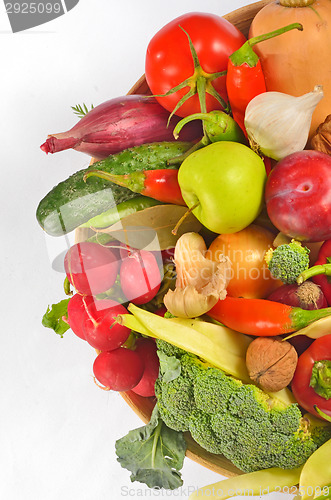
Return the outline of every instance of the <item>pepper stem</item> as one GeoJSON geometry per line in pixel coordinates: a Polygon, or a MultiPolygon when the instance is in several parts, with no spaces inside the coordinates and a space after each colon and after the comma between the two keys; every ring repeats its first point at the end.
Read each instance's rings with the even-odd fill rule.
{"type": "Polygon", "coordinates": [[[259,59],[257,55],[252,48],[256,44],[269,39],[277,36],[294,29],[303,30],[302,24],[298,23],[293,23],[273,31],[254,37],[248,40],[236,51],[229,57],[231,61],[234,66],[240,66],[246,63],[251,67],[255,67],[257,64],[259,59]]]}
{"type": "Polygon", "coordinates": [[[297,307],[293,307],[290,315],[291,319],[292,327],[293,327],[292,331],[297,331],[312,323],[317,320],[331,315],[331,307],[313,310],[305,310],[297,307]]]}
{"type": "Polygon", "coordinates": [[[300,284],[312,277],[315,276],[322,274],[327,276],[331,276],[331,263],[327,263],[329,264],[317,265],[311,267],[304,271],[299,275],[297,279],[297,283],[300,284]]]}
{"type": "Polygon", "coordinates": [[[117,175],[106,172],[99,170],[90,170],[84,174],[83,178],[84,182],[90,177],[96,177],[112,182],[117,185],[125,187],[136,193],[142,193],[144,189],[144,184],[145,176],[144,172],[134,172],[130,174],[121,175],[117,175]]]}
{"type": "Polygon", "coordinates": [[[205,121],[213,122],[213,120],[207,112],[204,112],[200,113],[195,113],[184,118],[178,122],[173,131],[173,136],[174,134],[175,139],[178,139],[180,131],[182,130],[183,126],[192,121],[198,119],[205,121]]]}
{"type": "Polygon", "coordinates": [[[167,161],[167,166],[172,166],[180,164],[192,153],[197,150],[207,145],[211,142],[205,134],[200,141],[196,143],[185,153],[179,156],[177,156],[167,161]]]}
{"type": "Polygon", "coordinates": [[[303,27],[302,24],[298,23],[293,23],[291,24],[278,29],[252,38],[248,40],[248,44],[252,47],[256,44],[269,39],[277,36],[294,29],[299,29],[297,30],[303,31],[303,27]]]}
{"type": "Polygon", "coordinates": [[[321,360],[315,361],[314,365],[312,369],[312,373],[310,381],[310,387],[312,387],[317,394],[327,400],[331,399],[331,360],[325,360],[321,360]]]}
{"type": "MultiPolygon", "coordinates": [[[[317,405],[314,405],[314,408],[317,413],[323,418],[329,422],[331,422],[331,416],[326,414],[321,410],[319,409],[317,405]]],[[[322,497],[317,497],[316,500],[317,500],[322,497]]],[[[331,484],[328,486],[331,487],[331,484]]],[[[328,498],[330,498],[329,496],[328,498]]]]}

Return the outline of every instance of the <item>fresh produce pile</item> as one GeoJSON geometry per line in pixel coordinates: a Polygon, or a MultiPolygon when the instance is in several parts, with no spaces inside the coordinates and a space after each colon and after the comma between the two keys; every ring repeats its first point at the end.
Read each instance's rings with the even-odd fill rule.
{"type": "Polygon", "coordinates": [[[76,230],[76,243],[67,250],[64,260],[66,298],[48,308],[42,322],[61,336],[70,329],[98,352],[93,367],[96,384],[106,390],[129,391],[148,399],[154,408],[149,423],[115,442],[118,461],[131,472],[131,479],[151,486],[172,489],[182,486],[181,470],[187,447],[187,432],[207,452],[224,455],[244,475],[222,482],[223,493],[213,498],[227,498],[233,486],[248,488],[258,495],[264,486],[270,491],[299,484],[302,498],[331,498],[331,176],[331,89],[327,65],[320,58],[330,49],[328,27],[331,21],[331,7],[327,0],[313,0],[289,6],[283,1],[266,5],[253,19],[248,39],[231,23],[216,15],[191,12],[171,21],[152,38],[147,48],[145,72],[149,95],[125,95],[88,109],[85,104],[74,109],[84,115],[70,131],[49,136],[40,149],[49,154],[71,148],[94,157],[94,163],[57,184],[39,203],[36,216],[41,228],[54,237],[76,230]],[[301,57],[307,47],[309,60],[301,57]]]}

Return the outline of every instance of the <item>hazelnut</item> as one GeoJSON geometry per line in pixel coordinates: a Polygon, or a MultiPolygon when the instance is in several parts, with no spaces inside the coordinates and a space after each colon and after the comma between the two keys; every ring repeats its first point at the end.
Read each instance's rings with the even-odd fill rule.
{"type": "Polygon", "coordinates": [[[280,337],[259,337],[252,341],[247,350],[246,355],[246,364],[250,378],[255,382],[263,389],[269,392],[276,392],[286,387],[292,380],[296,367],[298,359],[297,353],[293,346],[288,341],[282,341],[280,337]]]}

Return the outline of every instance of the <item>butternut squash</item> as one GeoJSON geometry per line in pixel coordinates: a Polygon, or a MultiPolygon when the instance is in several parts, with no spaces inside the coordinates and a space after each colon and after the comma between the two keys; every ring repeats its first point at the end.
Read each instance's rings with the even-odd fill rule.
{"type": "Polygon", "coordinates": [[[266,81],[267,91],[278,91],[297,96],[310,92],[317,85],[323,85],[324,97],[314,111],[309,135],[308,144],[318,125],[324,121],[327,115],[331,113],[331,0],[273,0],[259,11],[252,22],[249,33],[249,38],[263,34],[294,22],[300,22],[303,26],[303,31],[294,30],[283,34],[282,37],[273,38],[256,45],[254,49],[260,59],[266,81]]]}

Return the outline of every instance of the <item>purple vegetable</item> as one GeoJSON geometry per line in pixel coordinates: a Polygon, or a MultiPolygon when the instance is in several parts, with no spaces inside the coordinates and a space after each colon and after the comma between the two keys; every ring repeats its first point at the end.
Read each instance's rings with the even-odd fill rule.
{"type": "Polygon", "coordinates": [[[319,309],[328,307],[325,297],[319,286],[310,281],[306,281],[300,285],[296,284],[284,285],[278,288],[268,296],[268,300],[278,302],[289,305],[293,307],[299,307],[306,310],[319,309]]]}
{"type": "MultiPolygon", "coordinates": [[[[69,131],[62,133],[49,135],[45,143],[41,145],[41,149],[47,154],[72,148],[95,158],[101,159],[130,147],[152,142],[167,141],[174,141],[173,130],[180,118],[173,116],[167,128],[167,122],[170,114],[158,103],[154,97],[138,95],[126,95],[105,102],[97,106],[90,111],[69,131]]],[[[187,125],[180,134],[180,140],[190,142],[201,137],[202,133],[201,125],[193,122],[187,125]]]]}

